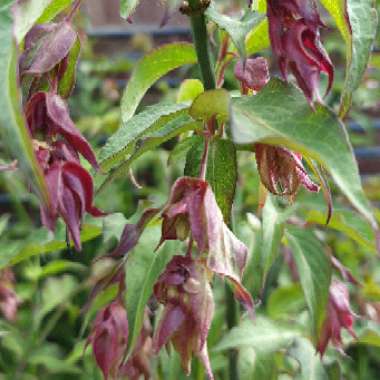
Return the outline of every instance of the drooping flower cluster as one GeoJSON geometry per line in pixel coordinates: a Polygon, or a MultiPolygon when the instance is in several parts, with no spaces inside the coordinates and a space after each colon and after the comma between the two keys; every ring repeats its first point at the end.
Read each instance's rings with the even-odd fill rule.
{"type": "Polygon", "coordinates": [[[14,289],[15,281],[15,277],[13,272],[10,268],[6,268],[0,271],[0,311],[3,315],[8,321],[15,321],[17,314],[17,310],[20,302],[14,289]]]}
{"type": "Polygon", "coordinates": [[[285,148],[272,146],[263,144],[255,144],[255,152],[257,165],[261,181],[266,188],[273,194],[284,196],[284,195],[292,197],[296,194],[300,186],[301,185],[311,192],[319,192],[319,186],[312,182],[302,163],[301,155],[293,152],[285,148]]]}
{"type": "Polygon", "coordinates": [[[269,33],[273,51],[277,58],[280,70],[284,78],[287,79],[289,70],[294,75],[300,88],[301,88],[310,103],[315,99],[319,100],[319,85],[321,72],[327,74],[329,81],[327,91],[328,92],[332,86],[334,75],[334,70],[330,58],[321,43],[319,30],[323,25],[314,0],[268,0],[267,5],[268,9],[269,33]]]}
{"type": "Polygon", "coordinates": [[[197,355],[205,366],[209,379],[213,379],[207,348],[207,338],[214,311],[214,301],[206,267],[198,260],[182,256],[175,256],[167,266],[165,271],[160,277],[154,287],[154,293],[158,301],[164,305],[164,311],[154,336],[153,345],[154,350],[157,354],[160,349],[171,341],[181,357],[182,367],[186,373],[190,375],[192,354],[197,355]]]}
{"type": "Polygon", "coordinates": [[[234,288],[236,297],[245,305],[248,310],[253,310],[252,298],[241,284],[241,279],[246,262],[248,249],[232,232],[224,222],[222,213],[217,203],[214,195],[208,183],[198,178],[186,177],[181,177],[173,185],[168,202],[163,211],[162,236],[161,242],[168,240],[183,240],[190,236],[196,242],[199,253],[206,255],[206,264],[209,270],[230,280],[234,288]]]}
{"type": "Polygon", "coordinates": [[[41,205],[41,219],[43,224],[51,230],[55,229],[57,219],[60,215],[67,225],[69,236],[73,241],[77,250],[81,250],[80,233],[81,222],[86,211],[94,216],[100,216],[104,214],[93,205],[93,183],[91,175],[80,163],[79,153],[97,170],[99,168],[93,150],[87,141],[77,129],[70,116],[66,102],[63,97],[69,95],[75,82],[74,73],[67,77],[68,59],[70,51],[78,37],[70,22],[65,20],[57,24],[53,23],[38,25],[32,28],[25,38],[25,50],[20,59],[20,73],[24,85],[27,89],[27,99],[25,103],[25,114],[30,133],[33,139],[36,156],[45,177],[49,198],[49,205],[41,205]],[[49,89],[45,90],[47,84],[49,89]]]}
{"type": "Polygon", "coordinates": [[[334,346],[341,350],[342,346],[341,330],[344,328],[354,337],[356,337],[353,327],[355,316],[350,306],[349,293],[345,284],[336,280],[333,280],[330,286],[329,295],[328,307],[326,319],[323,326],[317,347],[317,349],[322,356],[324,354],[330,340],[334,346]]]}

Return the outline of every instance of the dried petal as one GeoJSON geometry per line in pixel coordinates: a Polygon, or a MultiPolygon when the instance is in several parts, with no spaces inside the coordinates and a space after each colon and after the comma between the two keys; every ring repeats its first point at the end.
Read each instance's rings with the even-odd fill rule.
{"type": "Polygon", "coordinates": [[[227,277],[233,284],[237,298],[242,301],[249,311],[253,311],[253,302],[251,297],[242,285],[241,280],[247,257],[247,248],[241,241],[236,238],[223,221],[223,216],[212,191],[208,183],[200,179],[187,177],[182,177],[176,181],[172,188],[169,200],[163,212],[162,237],[161,241],[182,238],[186,237],[190,231],[193,238],[197,245],[200,252],[207,254],[207,265],[209,269],[219,275],[227,277]]]}
{"type": "Polygon", "coordinates": [[[27,35],[25,41],[25,51],[20,59],[20,74],[23,75],[28,74],[41,75],[50,71],[66,57],[74,44],[77,37],[77,34],[72,25],[65,21],[57,24],[52,23],[34,26],[27,35]]]}

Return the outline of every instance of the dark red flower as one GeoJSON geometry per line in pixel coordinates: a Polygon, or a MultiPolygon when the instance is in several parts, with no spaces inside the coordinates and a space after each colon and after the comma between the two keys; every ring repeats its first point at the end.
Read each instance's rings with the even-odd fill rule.
{"type": "Polygon", "coordinates": [[[4,317],[9,321],[15,321],[17,314],[18,305],[21,304],[14,289],[15,279],[13,271],[9,267],[0,271],[0,310],[4,317]]]}
{"type": "Polygon", "coordinates": [[[344,328],[354,337],[356,337],[353,328],[353,324],[355,316],[350,307],[349,294],[348,290],[344,283],[342,283],[336,280],[333,280],[330,287],[328,309],[326,319],[323,325],[317,348],[321,355],[323,355],[330,340],[332,341],[333,345],[339,349],[341,349],[342,344],[341,333],[341,329],[344,328]]]}
{"type": "Polygon", "coordinates": [[[165,308],[153,339],[153,348],[156,353],[165,345],[171,341],[181,357],[182,367],[188,375],[191,370],[191,361],[193,354],[198,356],[204,364],[209,379],[213,379],[207,348],[207,338],[214,311],[214,302],[211,288],[209,283],[207,270],[205,266],[189,257],[175,256],[167,266],[165,271],[159,278],[154,288],[154,293],[158,300],[165,308]]]}
{"type": "Polygon", "coordinates": [[[256,58],[250,58],[245,60],[241,60],[236,64],[234,72],[236,78],[241,82],[243,94],[248,94],[249,90],[252,90],[257,92],[261,90],[268,82],[270,78],[268,64],[266,59],[262,57],[256,58]]]}
{"type": "Polygon", "coordinates": [[[200,253],[207,255],[207,268],[219,275],[224,276],[231,281],[235,290],[235,295],[252,313],[253,307],[253,302],[250,295],[240,282],[247,259],[247,248],[232,232],[223,221],[223,216],[211,188],[207,182],[197,178],[183,177],[174,182],[168,202],[163,211],[162,235],[161,242],[167,240],[186,239],[190,233],[196,244],[200,253]]]}
{"type": "Polygon", "coordinates": [[[53,231],[59,216],[63,218],[69,230],[69,235],[73,241],[76,249],[81,250],[80,233],[81,220],[85,212],[97,217],[105,215],[93,205],[93,198],[94,194],[92,177],[80,164],[76,152],[66,143],[62,141],[58,141],[47,147],[39,145],[36,149],[36,156],[44,172],[46,183],[48,189],[50,202],[48,206],[41,205],[41,219],[43,224],[49,229],[53,231]]]}
{"type": "Polygon", "coordinates": [[[152,340],[151,336],[152,332],[151,322],[150,324],[148,309],[145,310],[143,329],[141,331],[135,348],[131,356],[125,364],[120,367],[119,374],[121,377],[126,376],[130,380],[140,380],[142,376],[146,380],[151,379],[151,374],[150,363],[153,353],[152,340]]]}
{"type": "Polygon", "coordinates": [[[314,0],[300,1],[302,0],[268,0],[268,9],[269,31],[273,52],[277,57],[282,76],[287,79],[289,69],[296,78],[298,84],[310,102],[316,99],[320,100],[318,91],[320,78],[320,73],[323,72],[328,75],[329,81],[327,92],[329,91],[333,83],[334,73],[333,65],[321,43],[320,38],[319,29],[323,24],[320,19],[314,0]]]}
{"type": "Polygon", "coordinates": [[[128,322],[126,310],[120,300],[116,300],[100,311],[95,320],[93,325],[91,334],[86,343],[92,345],[93,353],[97,363],[103,373],[105,380],[109,378],[116,378],[127,348],[128,340],[128,322]]]}
{"type": "Polygon", "coordinates": [[[261,181],[266,188],[273,194],[280,195],[294,196],[297,192],[301,184],[308,190],[312,192],[319,192],[319,186],[312,182],[302,163],[301,155],[284,148],[263,144],[255,144],[255,152],[257,165],[261,181]]]}
{"type": "Polygon", "coordinates": [[[70,116],[66,102],[60,96],[50,92],[36,92],[29,100],[25,108],[25,112],[29,128],[32,135],[33,136],[41,132],[45,138],[52,139],[61,136],[70,144],[72,149],[80,153],[94,168],[98,169],[98,164],[94,153],[90,145],[84,137],[75,126],[70,116]]]}

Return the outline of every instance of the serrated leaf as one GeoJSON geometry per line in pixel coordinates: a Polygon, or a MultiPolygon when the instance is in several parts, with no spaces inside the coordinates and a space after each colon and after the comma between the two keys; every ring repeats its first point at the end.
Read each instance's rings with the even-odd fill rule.
{"type": "Polygon", "coordinates": [[[194,130],[200,127],[199,123],[195,122],[186,114],[180,114],[175,118],[168,120],[166,124],[162,125],[160,129],[150,131],[148,130],[139,138],[135,142],[134,150],[131,155],[127,159],[114,169],[104,182],[101,187],[102,188],[118,177],[125,175],[133,162],[146,152],[152,150],[172,138],[189,131],[194,130]]]}
{"type": "MultiPolygon", "coordinates": [[[[229,140],[223,140],[218,138],[211,141],[209,147],[209,151],[207,167],[206,179],[214,192],[217,203],[222,212],[225,222],[229,223],[231,216],[231,210],[236,188],[237,174],[236,151],[233,143],[229,140]]],[[[200,166],[204,147],[204,140],[199,138],[194,144],[187,154],[184,175],[192,177],[199,177],[200,166]]]]}
{"type": "Polygon", "coordinates": [[[298,229],[292,226],[286,226],[285,234],[293,255],[308,308],[310,313],[314,338],[318,337],[324,321],[326,313],[331,275],[331,266],[329,257],[325,253],[323,247],[319,241],[311,231],[298,229]]]}
{"type": "Polygon", "coordinates": [[[219,351],[246,346],[252,347],[257,351],[263,353],[273,352],[286,347],[300,334],[297,331],[281,327],[276,323],[262,317],[257,317],[256,321],[249,320],[245,320],[225,334],[221,341],[217,344],[214,350],[219,351]]]}
{"type": "MultiPolygon", "coordinates": [[[[56,252],[67,248],[67,243],[64,237],[58,238],[57,235],[54,241],[46,230],[41,230],[34,233],[34,237],[38,236],[38,241],[25,244],[22,248],[17,247],[8,251],[2,253],[0,257],[0,269],[10,265],[14,265],[35,256],[53,252],[56,252]]],[[[81,242],[83,243],[93,239],[101,235],[101,230],[99,227],[92,225],[83,225],[81,233],[81,242]]],[[[73,247],[73,243],[71,241],[69,246],[73,247]]]]}
{"type": "Polygon", "coordinates": [[[297,360],[300,365],[300,380],[326,380],[329,378],[321,360],[320,356],[316,353],[315,349],[312,345],[307,339],[303,338],[297,338],[293,344],[288,351],[288,354],[296,360],[297,360]]]}
{"type": "Polygon", "coordinates": [[[372,46],[377,30],[377,15],[373,0],[321,0],[321,2],[333,18],[346,44],[346,76],[345,83],[342,95],[340,115],[344,116],[347,112],[351,104],[352,94],[360,84],[363,75],[367,66],[372,46]]]}
{"type": "Polygon", "coordinates": [[[44,178],[34,155],[31,137],[27,129],[25,120],[22,114],[20,89],[18,88],[17,71],[17,54],[15,44],[13,38],[11,9],[5,8],[0,14],[0,88],[1,92],[0,101],[0,131],[3,141],[6,141],[6,146],[12,155],[18,159],[18,163],[25,176],[31,183],[42,199],[47,200],[47,193],[44,178]]]}
{"type": "Polygon", "coordinates": [[[138,5],[140,1],[141,0],[120,0],[120,16],[125,19],[128,19],[135,10],[138,5]]]}
{"type": "Polygon", "coordinates": [[[265,15],[257,12],[248,12],[247,16],[242,20],[237,20],[233,18],[223,14],[219,12],[212,2],[204,14],[220,28],[225,30],[230,36],[239,53],[242,57],[246,57],[246,46],[245,42],[247,34],[265,18],[265,15]]]}
{"type": "Polygon", "coordinates": [[[230,109],[231,99],[230,95],[228,91],[224,89],[216,89],[214,90],[210,90],[202,93],[195,98],[189,110],[189,114],[196,120],[202,120],[206,122],[210,120],[214,117],[221,123],[228,121],[230,116],[230,109]]]}
{"type": "Polygon", "coordinates": [[[143,57],[136,65],[134,70],[131,75],[121,101],[121,111],[123,123],[127,122],[134,114],[141,100],[148,89],[160,78],[169,72],[181,66],[188,64],[194,64],[198,61],[193,45],[186,43],[172,43],[160,47],[143,57]]]}
{"type": "Polygon", "coordinates": [[[176,250],[177,242],[166,243],[158,252],[154,252],[156,246],[159,241],[161,233],[160,226],[156,225],[146,227],[139,244],[130,254],[125,267],[126,277],[126,305],[128,314],[129,326],[129,346],[128,350],[129,354],[133,351],[143,324],[145,307],[153,292],[153,287],[159,276],[164,270],[167,264],[174,255],[178,253],[176,250]]]}
{"type": "Polygon", "coordinates": [[[123,121],[122,127],[113,135],[108,139],[106,144],[102,149],[100,153],[100,165],[103,171],[107,171],[112,167],[124,160],[128,158],[129,155],[133,153],[136,144],[138,140],[144,137],[147,133],[151,133],[160,130],[164,125],[180,116],[187,115],[188,106],[183,104],[178,104],[166,105],[158,104],[154,106],[148,107],[143,111],[127,121],[123,121]]]}
{"type": "Polygon", "coordinates": [[[310,107],[298,89],[278,79],[273,79],[256,96],[236,98],[232,100],[232,132],[233,140],[238,144],[253,144],[257,142],[284,146],[316,160],[329,171],[332,177],[341,190],[356,208],[371,224],[375,228],[377,224],[372,213],[372,209],[363,191],[356,161],[344,126],[341,122],[329,109],[322,105],[316,104],[314,112],[310,107]]]}

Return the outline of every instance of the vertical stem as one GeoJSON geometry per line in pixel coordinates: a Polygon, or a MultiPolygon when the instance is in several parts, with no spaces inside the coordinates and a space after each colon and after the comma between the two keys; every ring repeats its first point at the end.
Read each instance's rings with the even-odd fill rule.
{"type": "MultiPolygon", "coordinates": [[[[205,17],[202,8],[204,5],[204,0],[188,0],[190,10],[190,18],[194,43],[202,76],[203,83],[206,90],[216,89],[216,84],[214,70],[212,63],[205,17]]],[[[226,309],[226,320],[229,330],[238,324],[238,308],[231,289],[226,285],[225,291],[226,309]]],[[[230,380],[238,380],[239,378],[237,363],[237,351],[231,350],[229,354],[229,376],[230,380]]],[[[205,146],[202,160],[200,177],[205,180],[207,167],[207,160],[209,144],[209,137],[207,133],[205,137],[205,146]]]]}
{"type": "Polygon", "coordinates": [[[189,5],[192,10],[192,14],[190,16],[193,37],[198,59],[199,64],[205,89],[208,90],[214,89],[216,87],[215,78],[213,67],[211,60],[211,55],[209,45],[209,41],[207,31],[206,22],[204,14],[201,10],[202,5],[200,0],[189,0],[189,5]]]}

